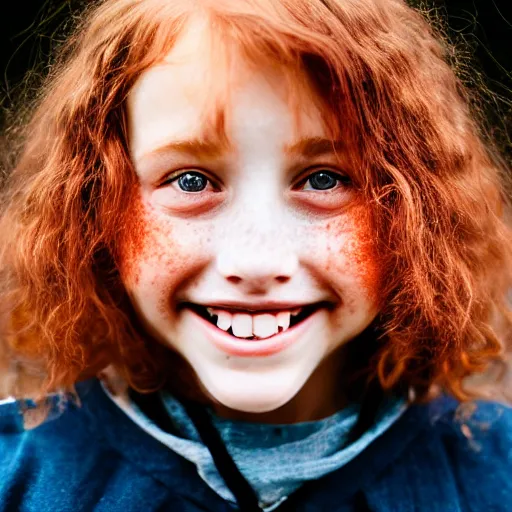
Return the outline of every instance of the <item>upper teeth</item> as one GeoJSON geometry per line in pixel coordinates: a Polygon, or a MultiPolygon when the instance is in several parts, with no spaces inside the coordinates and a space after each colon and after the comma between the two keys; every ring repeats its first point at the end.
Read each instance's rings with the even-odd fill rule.
{"type": "Polygon", "coordinates": [[[289,328],[291,316],[297,316],[303,308],[297,308],[293,310],[288,310],[275,313],[262,313],[258,314],[244,313],[234,313],[224,310],[212,308],[206,308],[211,317],[217,317],[217,327],[227,332],[231,328],[234,336],[244,338],[255,336],[259,338],[267,338],[279,332],[279,328],[285,331],[289,328]]]}

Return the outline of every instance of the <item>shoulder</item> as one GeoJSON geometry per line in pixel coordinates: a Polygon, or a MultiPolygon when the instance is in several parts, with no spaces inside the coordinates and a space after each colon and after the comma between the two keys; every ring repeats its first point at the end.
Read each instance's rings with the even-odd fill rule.
{"type": "Polygon", "coordinates": [[[61,444],[76,445],[88,436],[93,428],[91,418],[81,406],[78,399],[68,394],[54,394],[37,403],[30,400],[12,400],[0,402],[0,456],[7,457],[11,454],[15,455],[27,445],[34,446],[41,442],[51,441],[54,447],[61,444]]]}
{"type": "Polygon", "coordinates": [[[425,431],[425,446],[431,446],[438,460],[439,468],[444,467],[445,471],[440,470],[440,474],[446,474],[446,482],[451,481],[459,497],[460,503],[464,505],[463,510],[483,510],[504,511],[512,501],[512,427],[512,410],[508,405],[492,402],[475,401],[470,403],[458,404],[452,409],[437,415],[435,405],[430,408],[430,428],[425,431]]]}
{"type": "Polygon", "coordinates": [[[97,424],[88,410],[87,406],[74,401],[67,396],[59,396],[55,395],[47,398],[44,402],[37,405],[27,400],[0,404],[0,511],[29,510],[39,510],[43,512],[49,510],[70,511],[75,509],[78,489],[84,490],[83,483],[86,477],[90,478],[92,488],[97,474],[105,479],[104,468],[112,465],[118,456],[107,448],[97,424]],[[42,423],[32,428],[36,423],[42,423]]]}
{"type": "Polygon", "coordinates": [[[501,469],[510,471],[512,467],[512,408],[501,403],[476,401],[470,403],[460,404],[454,409],[438,417],[432,415],[432,423],[437,432],[454,464],[463,463],[468,470],[490,465],[494,468],[495,472],[501,469]],[[471,461],[475,465],[467,465],[471,461]]]}
{"type": "Polygon", "coordinates": [[[496,403],[479,401],[462,405],[449,397],[441,397],[428,404],[411,406],[399,421],[359,458],[359,466],[350,468],[351,473],[370,471],[369,477],[360,484],[365,492],[368,503],[376,510],[394,510],[395,503],[408,504],[411,510],[426,510],[440,512],[448,510],[456,512],[504,512],[509,510],[512,496],[512,411],[510,407],[496,403]]]}
{"type": "Polygon", "coordinates": [[[79,386],[77,400],[63,398],[50,403],[50,413],[46,421],[35,428],[27,429],[27,404],[14,402],[0,405],[0,512],[28,511],[47,512],[76,512],[94,510],[100,504],[105,510],[129,512],[163,510],[199,510],[194,504],[200,500],[215,503],[220,499],[201,482],[192,464],[185,461],[136,425],[106,394],[98,381],[94,380],[79,386]]]}
{"type": "Polygon", "coordinates": [[[32,465],[40,468],[56,464],[67,454],[91,449],[91,444],[86,440],[94,439],[96,447],[100,432],[95,427],[92,418],[82,406],[69,395],[52,395],[37,404],[30,400],[25,400],[4,402],[0,404],[0,480],[4,480],[19,467],[27,468],[32,465]]]}

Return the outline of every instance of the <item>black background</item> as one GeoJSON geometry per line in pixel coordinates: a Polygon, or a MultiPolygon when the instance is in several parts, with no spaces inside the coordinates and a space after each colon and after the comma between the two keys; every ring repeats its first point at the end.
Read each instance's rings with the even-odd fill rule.
{"type": "MultiPolygon", "coordinates": [[[[492,107],[488,115],[491,122],[499,125],[498,129],[505,132],[505,137],[501,136],[501,144],[510,156],[511,148],[507,146],[506,130],[512,136],[511,118],[512,106],[512,15],[506,15],[506,4],[512,4],[512,0],[430,0],[430,4],[448,23],[450,39],[462,50],[462,58],[472,55],[464,75],[478,83],[482,82],[498,96],[488,102],[492,107]]],[[[29,69],[35,77],[43,75],[50,54],[73,23],[71,14],[79,7],[88,3],[84,0],[11,0],[4,3],[0,18],[0,46],[1,50],[0,103],[2,113],[11,106],[13,97],[19,96],[21,79],[29,69]]]]}

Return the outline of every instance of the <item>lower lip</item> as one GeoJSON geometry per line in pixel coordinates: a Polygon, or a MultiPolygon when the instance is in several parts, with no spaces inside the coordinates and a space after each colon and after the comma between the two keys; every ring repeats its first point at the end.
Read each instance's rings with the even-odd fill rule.
{"type": "Polygon", "coordinates": [[[244,357],[262,357],[274,355],[285,350],[303,337],[314,322],[321,309],[317,310],[304,320],[293,327],[285,331],[263,340],[246,340],[237,338],[218,328],[203,318],[192,310],[187,309],[198,321],[205,334],[217,348],[226,353],[233,356],[244,357]]]}

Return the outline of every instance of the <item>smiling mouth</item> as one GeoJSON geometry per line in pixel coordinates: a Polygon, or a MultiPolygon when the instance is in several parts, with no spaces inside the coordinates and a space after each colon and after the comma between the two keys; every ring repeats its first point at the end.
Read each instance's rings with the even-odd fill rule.
{"type": "Polygon", "coordinates": [[[317,303],[288,310],[260,311],[256,312],[225,308],[210,307],[191,303],[187,303],[185,307],[193,311],[199,316],[217,328],[237,338],[249,341],[256,341],[270,338],[300,324],[321,308],[326,307],[326,303],[317,303]]]}

